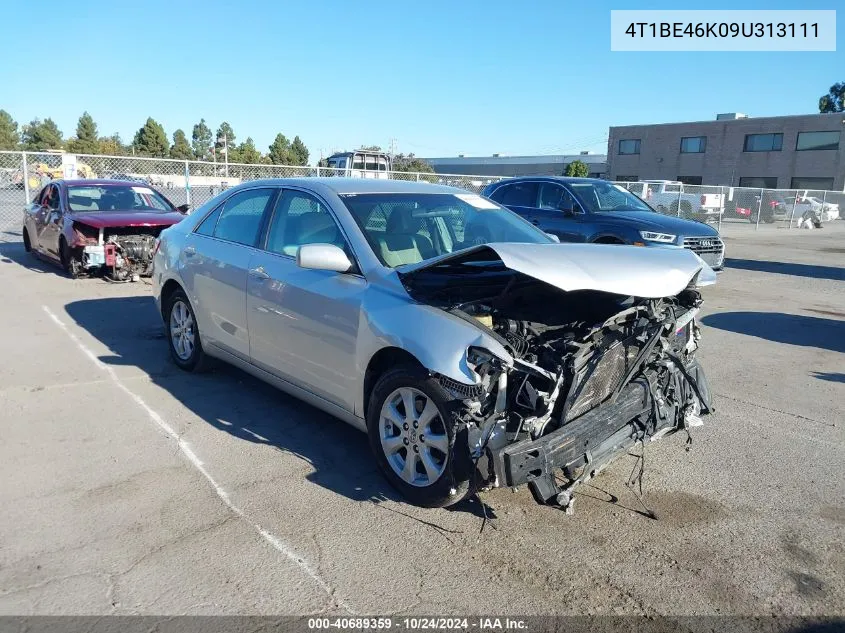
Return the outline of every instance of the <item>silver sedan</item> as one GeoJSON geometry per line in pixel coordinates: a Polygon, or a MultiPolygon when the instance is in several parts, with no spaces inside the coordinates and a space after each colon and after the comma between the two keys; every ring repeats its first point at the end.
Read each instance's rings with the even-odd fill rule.
{"type": "Polygon", "coordinates": [[[634,443],[694,425],[712,408],[707,380],[694,355],[700,338],[695,318],[701,299],[697,287],[715,281],[712,270],[690,250],[562,244],[498,204],[460,189],[400,181],[329,178],[253,181],[226,191],[162,234],[154,259],[153,283],[174,363],[189,372],[204,369],[212,358],[229,362],[367,432],[377,462],[389,481],[413,503],[428,506],[451,505],[480,487],[529,485],[538,502],[570,506],[570,491],[634,443]]]}

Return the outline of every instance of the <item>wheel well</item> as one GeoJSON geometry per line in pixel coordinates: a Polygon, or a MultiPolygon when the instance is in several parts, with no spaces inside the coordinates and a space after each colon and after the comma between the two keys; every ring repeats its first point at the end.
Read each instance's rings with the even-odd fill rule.
{"type": "Polygon", "coordinates": [[[176,290],[182,289],[178,282],[171,279],[166,282],[162,288],[161,293],[161,300],[160,304],[161,306],[162,318],[165,318],[164,312],[169,302],[170,298],[176,290]]]}
{"type": "Polygon", "coordinates": [[[611,236],[605,236],[594,239],[594,243],[601,244],[624,244],[625,242],[618,238],[611,236]]]}
{"type": "Polygon", "coordinates": [[[414,355],[400,348],[394,347],[386,347],[378,351],[370,360],[364,376],[363,395],[364,417],[366,418],[370,396],[374,387],[380,376],[390,369],[400,365],[414,365],[418,367],[422,367],[422,365],[414,355]]]}

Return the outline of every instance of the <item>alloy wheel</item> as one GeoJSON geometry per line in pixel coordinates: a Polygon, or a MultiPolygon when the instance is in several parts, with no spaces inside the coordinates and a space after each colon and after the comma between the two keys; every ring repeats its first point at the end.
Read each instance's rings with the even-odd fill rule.
{"type": "Polygon", "coordinates": [[[188,307],[183,300],[176,300],[171,307],[170,318],[170,337],[175,352],[178,358],[183,361],[188,361],[194,353],[195,343],[194,320],[188,307]]]}
{"type": "Polygon", "coordinates": [[[436,404],[420,390],[408,387],[395,389],[385,400],[380,411],[379,434],[382,449],[390,467],[406,483],[418,487],[430,486],[442,476],[448,461],[449,442],[443,420],[436,404]]]}

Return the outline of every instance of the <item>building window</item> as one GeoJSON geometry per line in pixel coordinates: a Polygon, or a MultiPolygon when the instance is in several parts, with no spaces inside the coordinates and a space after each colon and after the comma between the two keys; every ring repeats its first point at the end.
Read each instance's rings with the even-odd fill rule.
{"type": "Polygon", "coordinates": [[[683,184],[692,185],[702,185],[702,176],[678,176],[677,180],[683,184]]]}
{"type": "Polygon", "coordinates": [[[777,177],[741,177],[739,181],[739,187],[774,189],[777,188],[777,177]]]}
{"type": "Polygon", "coordinates": [[[791,189],[798,189],[833,190],[834,178],[832,177],[827,178],[823,177],[793,177],[791,181],[791,189]]]}
{"type": "Polygon", "coordinates": [[[618,150],[618,154],[623,155],[635,155],[640,153],[641,139],[624,139],[619,141],[618,150]]]}
{"type": "Polygon", "coordinates": [[[704,153],[706,150],[706,144],[707,138],[704,136],[699,136],[697,137],[683,137],[681,140],[681,144],[680,153],[704,153]]]}
{"type": "Polygon", "coordinates": [[[783,133],[771,133],[769,134],[750,134],[745,136],[744,152],[750,152],[782,151],[783,133]]]}
{"type": "Polygon", "coordinates": [[[623,182],[638,182],[638,176],[634,175],[617,175],[614,181],[623,182]]]}
{"type": "Polygon", "coordinates": [[[796,150],[800,151],[813,150],[836,150],[839,148],[840,136],[840,131],[821,131],[817,132],[799,132],[797,139],[796,150]]]}

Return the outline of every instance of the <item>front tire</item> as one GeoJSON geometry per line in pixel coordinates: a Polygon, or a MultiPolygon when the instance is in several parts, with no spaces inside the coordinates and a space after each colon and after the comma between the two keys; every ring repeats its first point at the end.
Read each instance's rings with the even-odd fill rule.
{"type": "Polygon", "coordinates": [[[23,240],[25,251],[29,254],[32,250],[31,243],[28,232],[25,227],[23,230],[23,240]]]}
{"type": "Polygon", "coordinates": [[[65,238],[61,236],[59,244],[59,253],[61,266],[72,279],[77,279],[80,273],[81,265],[79,261],[75,259],[71,250],[68,246],[65,238]]]}
{"type": "Polygon", "coordinates": [[[370,397],[367,415],[368,437],[378,465],[390,484],[412,504],[424,507],[445,507],[458,503],[471,493],[472,465],[463,433],[456,441],[454,416],[458,403],[437,381],[422,370],[411,366],[402,366],[382,374],[375,386],[370,397]]]}
{"type": "Polygon", "coordinates": [[[194,312],[186,295],[183,290],[176,290],[169,298],[165,311],[167,336],[171,357],[176,365],[185,371],[194,372],[200,372],[207,369],[209,365],[208,357],[203,350],[196,319],[194,312]]]}

